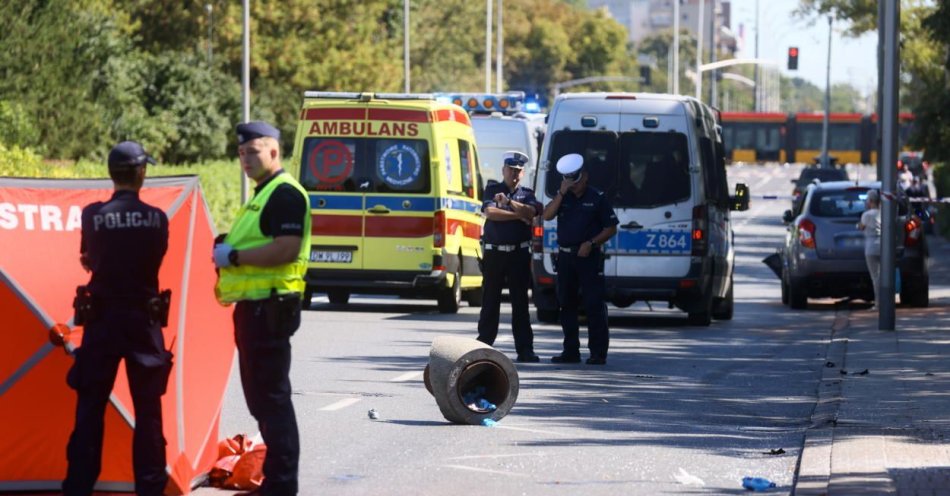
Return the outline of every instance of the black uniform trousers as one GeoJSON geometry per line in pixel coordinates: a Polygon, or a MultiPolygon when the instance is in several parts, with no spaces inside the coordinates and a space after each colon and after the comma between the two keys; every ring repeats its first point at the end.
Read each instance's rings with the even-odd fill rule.
{"type": "Polygon", "coordinates": [[[163,435],[161,397],[165,392],[171,367],[171,353],[165,350],[160,325],[151,322],[143,306],[107,302],[97,307],[97,315],[85,325],[82,346],[75,351],[75,362],[68,374],[67,383],[78,392],[75,427],[67,446],[68,471],[62,487],[64,495],[91,495],[101,470],[104,428],[104,415],[114,383],[120,360],[124,358],[135,418],[132,455],[136,495],[161,495],[167,483],[166,462],[166,443],[163,435]]]}
{"type": "Polygon", "coordinates": [[[587,257],[579,257],[574,248],[569,252],[559,250],[557,265],[557,294],[560,307],[560,321],[564,335],[563,352],[566,356],[579,356],[579,324],[578,320],[579,292],[583,294],[583,301],[586,313],[588,330],[588,347],[592,356],[606,357],[609,344],[609,336],[605,298],[606,286],[603,270],[603,254],[597,249],[593,249],[587,257]]]}
{"type": "Polygon", "coordinates": [[[267,450],[263,468],[264,480],[260,489],[263,495],[295,495],[298,490],[299,434],[291,394],[289,375],[291,364],[291,352],[290,337],[293,330],[277,329],[268,319],[265,307],[267,300],[259,301],[240,301],[236,303],[233,316],[236,343],[239,354],[239,367],[243,390],[248,409],[257,421],[267,450]]]}
{"type": "Polygon", "coordinates": [[[508,252],[491,249],[484,250],[482,273],[483,277],[482,290],[482,305],[478,326],[478,340],[492,346],[498,333],[502,289],[507,279],[512,309],[512,329],[517,355],[533,355],[533,334],[530,322],[528,294],[531,276],[530,272],[531,256],[528,248],[524,247],[508,252]]]}

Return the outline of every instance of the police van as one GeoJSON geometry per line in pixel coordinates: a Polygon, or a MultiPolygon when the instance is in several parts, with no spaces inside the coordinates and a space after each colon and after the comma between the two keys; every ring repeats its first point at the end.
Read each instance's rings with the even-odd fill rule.
{"type": "Polygon", "coordinates": [[[469,112],[476,138],[479,155],[479,164],[482,176],[487,183],[503,181],[503,154],[509,151],[518,151],[528,156],[530,160],[521,182],[524,186],[535,188],[536,170],[545,128],[545,115],[539,112],[538,103],[526,101],[524,92],[514,91],[505,93],[473,93],[439,94],[440,98],[460,106],[469,112]]]}
{"type": "MultiPolygon", "coordinates": [[[[730,212],[748,209],[748,187],[739,183],[734,196],[729,195],[718,111],[691,97],[636,93],[579,93],[559,95],[548,118],[548,133],[543,143],[537,196],[545,205],[557,192],[562,179],[554,166],[560,157],[574,153],[582,154],[590,185],[606,193],[619,219],[618,234],[605,245],[604,271],[609,302],[621,308],[639,301],[661,301],[687,312],[690,324],[709,325],[712,319],[731,319],[733,311],[734,239],[730,212]]],[[[539,321],[557,321],[558,307],[555,288],[557,247],[555,219],[535,228],[533,245],[534,299],[539,321]]]]}
{"type": "Polygon", "coordinates": [[[455,104],[438,102],[432,94],[304,92],[290,169],[310,195],[312,214],[312,244],[304,305],[309,305],[314,292],[326,292],[331,303],[346,304],[352,293],[385,294],[436,299],[441,313],[456,313],[463,298],[472,306],[480,305],[482,279],[478,264],[483,220],[481,213],[481,188],[474,135],[469,115],[455,104]]]}

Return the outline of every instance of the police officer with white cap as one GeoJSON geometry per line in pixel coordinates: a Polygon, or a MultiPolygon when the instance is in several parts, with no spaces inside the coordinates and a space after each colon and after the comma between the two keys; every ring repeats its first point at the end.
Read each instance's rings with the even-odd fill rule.
{"type": "Polygon", "coordinates": [[[230,230],[214,247],[213,258],[219,274],[215,289],[218,300],[224,304],[234,303],[235,340],[239,354],[239,372],[248,409],[257,421],[267,450],[263,466],[264,480],[260,488],[251,494],[291,496],[298,493],[299,436],[289,376],[291,364],[291,337],[300,325],[301,296],[306,286],[304,279],[311,247],[311,219],[309,197],[300,184],[282,169],[280,159],[279,130],[266,122],[256,121],[237,125],[237,132],[240,163],[246,175],[256,183],[253,197],[241,208],[230,230]]]}
{"type": "Polygon", "coordinates": [[[68,470],[61,489],[65,495],[90,495],[100,474],[105,411],[114,383],[120,361],[124,359],[135,417],[132,460],[136,493],[140,495],[161,495],[167,483],[166,462],[161,403],[171,368],[172,354],[165,349],[160,316],[153,312],[155,300],[159,295],[158,272],[168,246],[168,219],[163,211],[140,200],[139,193],[145,180],[147,163],[156,163],[136,141],[126,141],[114,146],[108,157],[108,172],[114,184],[114,193],[108,201],[92,203],[83,209],[81,217],[80,263],[91,275],[89,283],[78,290],[76,323],[85,325],[82,344],[75,352],[75,361],[67,377],[67,384],[77,391],[76,422],[67,447],[68,470]]]}
{"type": "Polygon", "coordinates": [[[518,151],[509,151],[504,154],[503,181],[489,185],[485,190],[482,210],[487,218],[482,238],[483,258],[482,270],[483,280],[483,298],[478,327],[478,340],[492,346],[497,336],[502,289],[507,279],[512,308],[512,329],[518,362],[540,362],[533,349],[533,333],[530,323],[528,295],[531,257],[529,250],[532,222],[535,217],[541,213],[542,205],[538,202],[532,189],[520,185],[525,166],[529,160],[528,156],[518,151]]]}
{"type": "Polygon", "coordinates": [[[562,179],[557,195],[544,207],[543,220],[557,219],[557,238],[559,249],[557,264],[557,292],[560,308],[560,320],[564,335],[563,352],[551,358],[553,363],[580,363],[578,313],[578,291],[582,292],[588,323],[588,347],[591,352],[586,364],[597,365],[606,364],[609,336],[605,298],[606,288],[603,270],[603,245],[617,233],[618,220],[608,200],[603,192],[587,185],[589,173],[584,167],[583,157],[578,154],[568,154],[558,160],[556,168],[562,179]]]}

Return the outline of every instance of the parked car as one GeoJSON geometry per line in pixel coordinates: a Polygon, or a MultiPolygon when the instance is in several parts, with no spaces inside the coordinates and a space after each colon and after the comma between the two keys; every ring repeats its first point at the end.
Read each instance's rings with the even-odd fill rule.
{"type": "Polygon", "coordinates": [[[795,185],[792,192],[792,210],[796,209],[799,205],[803,194],[808,185],[813,184],[816,180],[821,182],[836,181],[845,181],[849,180],[846,169],[840,168],[825,168],[817,166],[810,166],[802,169],[798,178],[790,181],[795,185]]]}
{"type": "MultiPolygon", "coordinates": [[[[880,182],[861,182],[836,181],[815,183],[807,187],[804,198],[796,210],[786,211],[783,220],[788,225],[785,243],[781,251],[781,277],[782,301],[794,309],[806,308],[808,298],[835,297],[850,297],[872,301],[874,297],[872,284],[864,256],[864,233],[856,228],[863,211],[868,190],[880,188],[880,182]]],[[[927,247],[922,223],[913,213],[906,196],[900,191],[897,198],[896,260],[900,275],[900,303],[912,306],[927,307],[929,298],[929,277],[927,269],[927,247]]]]}
{"type": "Polygon", "coordinates": [[[924,155],[922,151],[904,151],[899,154],[898,161],[898,169],[905,165],[909,171],[916,177],[926,177],[926,170],[924,160],[923,161],[924,155]]]}

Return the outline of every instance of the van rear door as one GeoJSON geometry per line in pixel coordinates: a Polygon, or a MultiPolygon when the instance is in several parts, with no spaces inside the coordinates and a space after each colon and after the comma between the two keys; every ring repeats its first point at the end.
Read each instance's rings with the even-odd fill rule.
{"type": "MultiPolygon", "coordinates": [[[[654,130],[634,130],[642,125],[643,115],[621,115],[621,129],[635,129],[620,134],[618,141],[618,163],[611,200],[619,220],[618,234],[608,252],[615,261],[616,275],[640,277],[681,277],[687,275],[690,265],[693,206],[692,180],[689,170],[689,151],[686,134],[670,128],[668,124],[654,130]]],[[[682,118],[660,116],[660,121],[682,121],[682,118]]]]}

